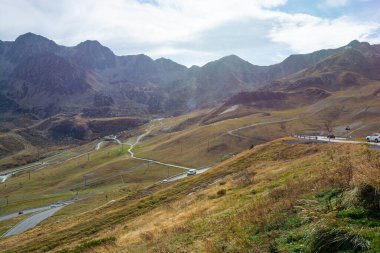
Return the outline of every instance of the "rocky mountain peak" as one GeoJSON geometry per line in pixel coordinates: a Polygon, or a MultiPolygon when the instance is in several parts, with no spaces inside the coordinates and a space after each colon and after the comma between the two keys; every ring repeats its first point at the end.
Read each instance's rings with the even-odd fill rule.
{"type": "Polygon", "coordinates": [[[181,70],[184,71],[188,68],[171,60],[166,58],[161,57],[161,58],[155,60],[155,64],[156,62],[160,68],[164,71],[176,70],[181,71],[181,70]]]}
{"type": "Polygon", "coordinates": [[[15,41],[17,43],[43,43],[47,42],[49,43],[51,42],[55,44],[54,42],[40,35],[35,34],[30,32],[26,33],[17,37],[15,41]]]}
{"type": "Polygon", "coordinates": [[[54,52],[58,50],[59,46],[55,42],[44,37],[39,35],[34,34],[29,32],[18,37],[12,45],[10,49],[7,54],[7,58],[12,62],[18,62],[28,57],[34,56],[48,52],[54,52]]]}
{"type": "Polygon", "coordinates": [[[357,40],[354,40],[350,42],[347,46],[354,47],[356,47],[360,45],[362,43],[357,40]]]}
{"type": "Polygon", "coordinates": [[[72,58],[77,64],[86,68],[102,69],[115,66],[115,62],[116,62],[114,53],[108,48],[104,46],[95,40],[87,40],[82,42],[73,48],[73,53],[72,58]]]}
{"type": "Polygon", "coordinates": [[[104,46],[99,42],[96,40],[86,40],[86,41],[79,43],[76,47],[83,50],[95,51],[104,52],[106,51],[112,54],[114,53],[108,48],[104,46]]]}

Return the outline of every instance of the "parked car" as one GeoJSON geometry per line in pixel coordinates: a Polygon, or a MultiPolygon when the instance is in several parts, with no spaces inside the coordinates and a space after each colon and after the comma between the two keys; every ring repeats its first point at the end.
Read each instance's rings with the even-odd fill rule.
{"type": "Polygon", "coordinates": [[[328,137],[327,138],[331,139],[335,139],[335,135],[334,134],[330,134],[326,136],[328,137]]]}
{"type": "Polygon", "coordinates": [[[197,172],[197,170],[195,169],[191,169],[187,172],[187,176],[195,175],[197,172]]]}
{"type": "Polygon", "coordinates": [[[380,140],[380,133],[375,133],[373,134],[372,134],[366,137],[366,140],[369,142],[374,142],[378,143],[380,140]]]}
{"type": "Polygon", "coordinates": [[[23,213],[23,211],[19,211],[18,214],[18,215],[22,215],[23,213]]]}

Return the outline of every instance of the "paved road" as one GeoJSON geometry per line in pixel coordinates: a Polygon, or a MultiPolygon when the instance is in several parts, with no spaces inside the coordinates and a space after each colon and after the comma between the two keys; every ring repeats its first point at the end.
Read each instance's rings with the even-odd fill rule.
{"type": "Polygon", "coordinates": [[[321,136],[301,135],[297,135],[293,136],[293,137],[301,139],[305,139],[316,140],[325,142],[338,143],[359,144],[362,144],[367,143],[373,146],[380,146],[380,143],[378,143],[370,142],[370,143],[362,141],[358,141],[350,140],[346,138],[340,138],[338,137],[334,139],[331,139],[325,136],[321,136]]]}
{"type": "MultiPolygon", "coordinates": [[[[186,178],[187,177],[187,173],[185,172],[186,173],[182,173],[165,179],[160,182],[171,182],[176,181],[180,179],[186,178]]],[[[207,167],[203,168],[197,169],[197,174],[200,174],[210,169],[212,167],[207,167]]]]}
{"type": "Polygon", "coordinates": [[[51,216],[58,211],[64,207],[65,206],[58,206],[60,207],[55,207],[45,211],[40,212],[24,220],[12,228],[3,235],[3,237],[7,237],[21,233],[29,229],[34,227],[44,220],[51,216]]]}
{"type": "MultiPolygon", "coordinates": [[[[45,207],[40,208],[40,211],[22,221],[12,228],[5,233],[2,237],[7,237],[21,233],[27,230],[36,226],[44,220],[50,217],[58,211],[64,207],[73,203],[80,200],[69,200],[71,201],[67,201],[60,203],[62,204],[55,204],[48,207],[49,208],[45,207]]],[[[32,210],[37,210],[38,208],[34,209],[29,209],[32,210]]]]}
{"type": "MultiPolygon", "coordinates": [[[[50,165],[54,165],[54,164],[66,162],[92,153],[100,149],[102,145],[108,141],[101,140],[103,141],[98,142],[93,149],[75,156],[66,159],[60,160],[56,160],[61,158],[62,154],[60,153],[53,156],[47,158],[40,162],[36,162],[28,165],[5,171],[0,174],[0,183],[2,183],[9,179],[11,174],[23,171],[30,170],[39,170],[44,168],[50,165]]],[[[130,149],[128,151],[134,159],[151,162],[172,167],[180,168],[186,170],[192,169],[183,166],[175,165],[161,162],[149,159],[140,158],[135,156],[132,151],[133,147],[138,144],[141,139],[151,132],[153,125],[152,125],[146,132],[139,136],[134,144],[127,143],[123,143],[114,136],[110,139],[112,142],[112,139],[121,145],[125,144],[130,146],[130,149]]],[[[163,125],[162,121],[163,117],[159,119],[155,119],[151,121],[153,123],[158,122],[161,126],[163,125]]]]}
{"type": "Polygon", "coordinates": [[[14,173],[30,169],[40,167],[38,166],[42,166],[46,164],[45,162],[36,162],[38,163],[33,163],[29,165],[16,168],[17,169],[14,169],[2,172],[0,177],[2,178],[6,177],[4,181],[1,182],[5,182],[5,180],[11,176],[8,176],[14,173]]]}
{"type": "Polygon", "coordinates": [[[60,160],[62,154],[60,153],[53,156],[47,158],[40,162],[33,163],[29,165],[20,167],[15,169],[12,169],[2,173],[0,176],[0,183],[4,183],[6,180],[10,178],[12,174],[17,173],[23,171],[31,170],[35,170],[36,171],[44,168],[50,165],[58,164],[61,163],[69,161],[89,154],[100,149],[103,143],[107,142],[105,141],[99,141],[101,142],[97,143],[94,149],[80,154],[75,156],[60,160]]]}
{"type": "Polygon", "coordinates": [[[95,149],[95,150],[99,150],[101,147],[104,142],[105,144],[105,141],[100,141],[100,142],[96,144],[95,149]]]}
{"type": "MultiPolygon", "coordinates": [[[[66,201],[61,204],[52,206],[47,206],[23,211],[23,215],[24,214],[36,213],[18,224],[4,234],[3,237],[7,237],[21,233],[29,229],[34,227],[44,220],[48,218],[61,209],[65,206],[75,202],[76,201],[66,201]]],[[[140,160],[163,165],[171,167],[180,168],[186,170],[192,169],[187,167],[162,162],[150,159],[143,158],[135,156],[133,149],[143,138],[151,132],[155,125],[151,125],[144,133],[138,136],[136,140],[133,144],[129,143],[122,143],[117,137],[113,138],[118,144],[123,145],[125,144],[130,146],[128,152],[133,159],[140,160]]],[[[167,179],[168,182],[175,181],[187,176],[186,172],[167,179]]],[[[7,214],[9,215],[0,216],[0,221],[9,219],[19,216],[18,211],[17,213],[7,214]]],[[[83,156],[94,151],[89,151],[76,156],[65,160],[66,161],[74,159],[83,156]]],[[[101,141],[95,145],[94,150],[99,150],[101,146],[105,141],[101,141]]],[[[206,167],[197,170],[197,175],[206,171],[211,167],[206,167]]],[[[161,119],[152,121],[157,122],[162,126],[161,119]]],[[[47,164],[43,162],[42,165],[47,164]]]]}
{"type": "MultiPolygon", "coordinates": [[[[155,160],[144,158],[138,157],[137,158],[133,152],[133,149],[141,140],[142,139],[151,132],[154,127],[152,124],[148,129],[146,129],[145,133],[142,134],[138,136],[136,140],[133,144],[127,143],[122,143],[122,144],[126,144],[130,146],[128,150],[129,155],[130,153],[131,158],[138,160],[145,161],[162,165],[172,167],[188,170],[192,169],[192,168],[181,166],[173,164],[166,163],[155,160]]],[[[161,123],[160,120],[155,120],[157,121],[161,123]]],[[[121,144],[121,143],[122,142],[118,141],[119,144],[121,144]]]]}
{"type": "MultiPolygon", "coordinates": [[[[47,206],[36,208],[31,209],[23,210],[23,214],[21,215],[26,215],[27,214],[39,212],[50,209],[50,205],[48,206],[47,206]]],[[[20,216],[20,214],[17,212],[9,214],[0,216],[0,221],[2,221],[6,220],[20,216]]]]}
{"type": "Polygon", "coordinates": [[[7,174],[3,175],[0,176],[0,183],[1,183],[5,182],[8,178],[12,176],[12,172],[11,174],[7,174]]]}

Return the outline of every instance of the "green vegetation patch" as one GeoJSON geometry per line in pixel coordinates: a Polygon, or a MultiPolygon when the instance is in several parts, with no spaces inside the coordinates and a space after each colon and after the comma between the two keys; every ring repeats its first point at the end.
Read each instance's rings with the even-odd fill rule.
{"type": "Polygon", "coordinates": [[[58,252],[60,253],[80,253],[85,251],[99,246],[102,245],[108,244],[116,241],[116,238],[114,237],[108,237],[104,238],[96,240],[87,241],[71,249],[65,249],[58,252]]]}
{"type": "Polygon", "coordinates": [[[315,230],[310,237],[309,245],[308,251],[314,253],[331,253],[343,251],[356,252],[365,251],[370,249],[370,242],[361,235],[356,233],[350,232],[344,229],[340,228],[321,228],[315,230]]]}

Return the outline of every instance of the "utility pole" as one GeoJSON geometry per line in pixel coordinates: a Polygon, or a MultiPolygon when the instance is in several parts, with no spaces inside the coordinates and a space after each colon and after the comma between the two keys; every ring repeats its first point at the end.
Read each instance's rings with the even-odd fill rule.
{"type": "Polygon", "coordinates": [[[124,184],[124,180],[122,174],[120,174],[120,179],[121,177],[122,184],[124,184]]]}

